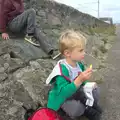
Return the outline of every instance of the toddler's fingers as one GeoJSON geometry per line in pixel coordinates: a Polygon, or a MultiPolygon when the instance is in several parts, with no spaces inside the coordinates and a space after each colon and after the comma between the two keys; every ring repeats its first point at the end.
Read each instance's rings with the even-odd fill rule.
{"type": "Polygon", "coordinates": [[[92,68],[89,68],[85,71],[88,72],[92,72],[92,68]]]}

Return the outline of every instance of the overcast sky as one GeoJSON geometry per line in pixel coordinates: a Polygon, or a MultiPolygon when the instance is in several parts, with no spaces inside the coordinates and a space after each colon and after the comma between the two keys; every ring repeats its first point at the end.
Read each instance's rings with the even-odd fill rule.
{"type": "MultiPolygon", "coordinates": [[[[98,1],[100,1],[100,17],[113,17],[113,21],[115,22],[119,22],[120,24],[120,0],[100,0],[98,1]]],[[[97,9],[98,11],[98,6],[97,2],[98,0],[86,0],[82,1],[84,0],[56,0],[54,1],[58,1],[58,2],[66,4],[74,7],[78,9],[83,12],[90,14],[96,17],[98,16],[97,9]]]]}

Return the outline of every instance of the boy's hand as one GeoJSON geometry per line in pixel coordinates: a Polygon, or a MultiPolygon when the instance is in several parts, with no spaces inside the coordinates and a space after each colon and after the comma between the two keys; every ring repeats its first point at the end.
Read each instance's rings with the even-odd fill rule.
{"type": "Polygon", "coordinates": [[[80,73],[80,75],[78,76],[82,82],[83,82],[88,79],[90,79],[90,78],[92,74],[92,68],[89,68],[85,71],[80,73]]]}
{"type": "Polygon", "coordinates": [[[9,35],[6,33],[2,33],[2,37],[4,40],[8,40],[9,39],[9,35]]]}
{"type": "Polygon", "coordinates": [[[83,82],[91,77],[92,73],[92,69],[90,68],[89,68],[85,71],[80,73],[80,75],[75,79],[74,83],[78,88],[82,83],[83,82]]]}

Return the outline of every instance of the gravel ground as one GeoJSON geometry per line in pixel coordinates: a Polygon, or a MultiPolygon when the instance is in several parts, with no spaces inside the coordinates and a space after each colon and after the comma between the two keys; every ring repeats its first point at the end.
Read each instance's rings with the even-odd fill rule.
{"type": "Polygon", "coordinates": [[[101,101],[104,112],[103,115],[102,120],[120,120],[120,27],[118,26],[116,31],[117,33],[117,39],[115,43],[113,45],[108,54],[108,58],[107,63],[111,65],[111,68],[109,70],[105,71],[104,72],[105,81],[101,86],[102,89],[101,90],[102,101],[101,101]]]}

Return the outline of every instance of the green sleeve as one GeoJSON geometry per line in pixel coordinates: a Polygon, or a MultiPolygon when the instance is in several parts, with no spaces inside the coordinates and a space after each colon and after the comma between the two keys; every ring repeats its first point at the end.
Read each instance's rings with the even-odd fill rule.
{"type": "Polygon", "coordinates": [[[58,92],[58,95],[65,99],[69,98],[71,96],[77,91],[77,87],[75,86],[74,82],[71,82],[71,83],[68,81],[62,76],[57,76],[56,79],[56,84],[58,92]]]}
{"type": "Polygon", "coordinates": [[[83,72],[84,70],[85,72],[85,67],[83,63],[79,62],[79,65],[83,72]]]}
{"type": "MultiPolygon", "coordinates": [[[[63,97],[64,98],[65,96],[65,99],[71,96],[76,92],[77,88],[74,83],[75,82],[70,82],[66,80],[63,76],[57,76],[56,78],[56,82],[57,88],[59,95],[63,97]]],[[[66,69],[65,65],[61,64],[62,72],[65,76],[69,77],[69,73],[67,67],[66,69]]]]}

